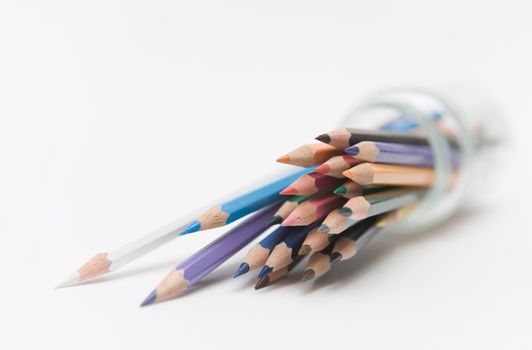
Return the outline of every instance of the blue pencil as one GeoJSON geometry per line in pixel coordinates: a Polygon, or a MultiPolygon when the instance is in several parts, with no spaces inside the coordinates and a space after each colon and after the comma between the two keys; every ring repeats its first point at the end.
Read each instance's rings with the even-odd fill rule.
{"type": "Polygon", "coordinates": [[[272,272],[276,271],[287,266],[298,256],[298,252],[303,242],[310,231],[321,224],[322,220],[319,220],[307,226],[297,226],[287,227],[291,229],[286,237],[279,243],[275,246],[258,276],[260,278],[261,278],[272,272]]]}
{"type": "MultiPolygon", "coordinates": [[[[402,115],[382,125],[379,129],[384,131],[399,132],[410,132],[414,129],[418,128],[419,126],[415,120],[402,115]]],[[[443,117],[440,113],[435,112],[430,116],[434,121],[441,120],[443,117]]]]}
{"type": "Polygon", "coordinates": [[[245,258],[233,276],[237,277],[261,266],[265,264],[270,253],[276,245],[286,238],[288,234],[293,231],[288,227],[277,227],[277,228],[249,250],[245,258]]]}
{"type": "Polygon", "coordinates": [[[409,132],[413,129],[417,129],[418,125],[415,121],[405,116],[400,116],[388,122],[379,128],[379,129],[384,131],[399,132],[409,132]]]}
{"type": "Polygon", "coordinates": [[[210,208],[193,221],[184,229],[179,233],[182,235],[226,225],[239,219],[263,207],[273,203],[280,198],[279,192],[289,185],[298,178],[303,175],[314,171],[316,166],[299,170],[237,197],[210,208]]]}

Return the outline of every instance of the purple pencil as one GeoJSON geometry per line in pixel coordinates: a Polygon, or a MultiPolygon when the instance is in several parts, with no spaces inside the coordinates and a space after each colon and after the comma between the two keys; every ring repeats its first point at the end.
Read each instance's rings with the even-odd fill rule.
{"type": "Polygon", "coordinates": [[[261,210],[196,253],[175,267],[159,284],[142,303],[141,306],[144,306],[174,298],[191,287],[241,249],[268,228],[269,223],[280,205],[280,201],[266,208],[261,210]]]}
{"type": "MultiPolygon", "coordinates": [[[[369,162],[417,166],[429,167],[433,165],[434,161],[432,151],[430,147],[426,145],[407,144],[399,143],[364,141],[347,148],[344,151],[358,159],[369,162]]],[[[454,166],[458,166],[459,154],[457,149],[453,147],[451,154],[454,166]]]]}

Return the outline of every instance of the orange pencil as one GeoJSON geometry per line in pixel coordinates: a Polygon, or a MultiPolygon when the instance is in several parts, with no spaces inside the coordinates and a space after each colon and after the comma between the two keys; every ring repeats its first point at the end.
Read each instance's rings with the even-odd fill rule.
{"type": "Polygon", "coordinates": [[[432,168],[417,167],[383,164],[363,163],[347,170],[342,173],[348,178],[361,185],[417,186],[422,186],[427,187],[432,185],[434,174],[432,168]]]}
{"type": "Polygon", "coordinates": [[[342,150],[337,149],[331,146],[326,144],[321,143],[319,144],[310,144],[304,145],[277,159],[278,162],[304,167],[308,167],[316,164],[323,163],[331,157],[342,153],[342,150]]]}

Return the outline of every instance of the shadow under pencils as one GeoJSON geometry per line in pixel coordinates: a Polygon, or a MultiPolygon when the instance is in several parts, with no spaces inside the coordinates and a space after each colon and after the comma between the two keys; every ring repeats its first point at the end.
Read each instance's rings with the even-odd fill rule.
{"type": "Polygon", "coordinates": [[[455,214],[448,220],[437,226],[429,230],[410,234],[399,234],[379,235],[374,239],[359,253],[351,260],[339,263],[326,274],[312,283],[303,293],[308,294],[334,284],[335,288],[343,288],[355,283],[358,279],[363,278],[366,273],[370,273],[373,265],[379,260],[405,245],[412,244],[420,241],[432,239],[445,235],[450,236],[456,232],[455,227],[457,227],[470,218],[481,211],[481,208],[464,208],[455,214]]]}

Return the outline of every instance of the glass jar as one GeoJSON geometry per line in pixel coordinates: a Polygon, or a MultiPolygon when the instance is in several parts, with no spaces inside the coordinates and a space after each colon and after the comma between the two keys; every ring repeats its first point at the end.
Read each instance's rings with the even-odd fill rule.
{"type": "Polygon", "coordinates": [[[421,134],[425,135],[433,152],[435,177],[431,187],[418,206],[396,224],[390,227],[387,231],[395,233],[407,233],[423,231],[436,225],[447,219],[471,198],[477,197],[478,191],[482,189],[480,182],[486,180],[487,154],[493,155],[494,146],[498,145],[503,137],[499,112],[492,102],[484,93],[470,87],[458,86],[428,89],[403,88],[386,90],[369,97],[360,106],[355,109],[341,122],[340,127],[383,130],[421,134]],[[459,164],[453,161],[452,152],[459,151],[459,164]],[[469,196],[473,191],[475,196],[469,196]]]}

